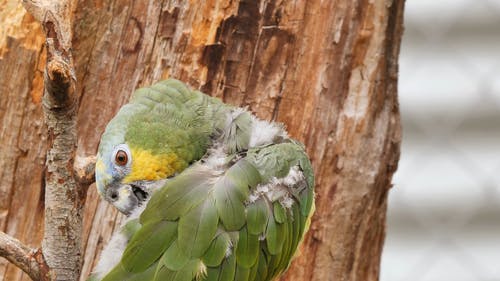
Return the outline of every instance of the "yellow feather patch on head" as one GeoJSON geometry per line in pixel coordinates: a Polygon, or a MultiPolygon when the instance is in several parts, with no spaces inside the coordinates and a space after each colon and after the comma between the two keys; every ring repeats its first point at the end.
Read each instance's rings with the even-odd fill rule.
{"type": "Polygon", "coordinates": [[[123,179],[123,183],[128,183],[141,180],[147,180],[152,181],[166,178],[184,169],[187,165],[185,161],[178,157],[175,153],[161,154],[152,154],[152,152],[148,150],[144,150],[136,148],[131,148],[132,159],[131,172],[123,179]]]}

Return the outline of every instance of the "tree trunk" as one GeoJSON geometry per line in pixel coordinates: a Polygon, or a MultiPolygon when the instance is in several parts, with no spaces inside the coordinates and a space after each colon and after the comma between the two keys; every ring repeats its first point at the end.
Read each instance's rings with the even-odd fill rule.
{"type": "MultiPolygon", "coordinates": [[[[75,6],[72,48],[76,71],[76,92],[80,101],[78,116],[78,155],[94,155],[100,136],[109,120],[128,99],[134,89],[168,77],[174,77],[232,104],[246,106],[262,118],[276,120],[286,124],[290,135],[304,142],[312,159],[316,174],[317,210],[309,233],[299,256],[283,280],[377,280],[384,236],[387,195],[399,156],[400,128],[397,94],[397,62],[402,31],[403,0],[386,1],[258,0],[218,0],[196,1],[156,0],[140,1],[112,0],[79,0],[75,6]]],[[[0,66],[0,229],[30,246],[39,247],[43,236],[44,184],[45,155],[48,143],[43,124],[41,100],[45,60],[44,35],[39,24],[21,7],[20,1],[0,0],[0,66]]],[[[101,250],[122,218],[110,205],[100,200],[93,186],[89,189],[84,212],[83,257],[82,277],[89,274],[101,250]]],[[[27,276],[10,264],[0,260],[0,279],[12,281],[27,280],[27,276]]]]}

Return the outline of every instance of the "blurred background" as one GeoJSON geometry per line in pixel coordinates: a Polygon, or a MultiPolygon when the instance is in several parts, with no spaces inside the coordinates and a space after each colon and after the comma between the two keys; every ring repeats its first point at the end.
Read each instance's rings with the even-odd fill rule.
{"type": "Polygon", "coordinates": [[[500,280],[500,60],[500,0],[406,0],[405,31],[401,52],[399,92],[404,134],[399,168],[394,177],[394,187],[389,196],[388,226],[381,270],[381,281],[485,281],[500,280]]]}

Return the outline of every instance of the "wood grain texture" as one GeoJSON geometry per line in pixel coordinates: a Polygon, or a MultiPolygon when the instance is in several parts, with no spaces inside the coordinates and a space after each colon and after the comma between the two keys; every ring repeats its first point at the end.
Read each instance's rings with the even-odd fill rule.
{"type": "MultiPolygon", "coordinates": [[[[44,166],[47,141],[43,124],[43,115],[41,104],[42,77],[44,60],[41,49],[44,41],[40,27],[31,16],[27,15],[21,5],[17,3],[2,3],[2,9],[0,21],[10,23],[9,27],[0,34],[5,35],[0,41],[0,168],[0,224],[1,230],[33,248],[39,247],[42,240],[44,199],[43,182],[44,166]]],[[[12,265],[2,260],[0,264],[0,279],[7,280],[20,280],[24,275],[24,280],[29,280],[27,275],[12,265]]]]}
{"type": "MultiPolygon", "coordinates": [[[[317,178],[317,212],[304,246],[284,280],[377,280],[384,236],[387,195],[399,155],[400,129],[397,95],[397,62],[402,31],[402,16],[404,1],[338,0],[334,1],[240,0],[179,1],[175,0],[79,0],[75,8],[73,32],[73,51],[77,80],[76,92],[80,101],[78,116],[78,156],[95,154],[98,141],[108,121],[128,99],[134,88],[168,77],[174,77],[232,104],[247,106],[261,117],[285,123],[291,135],[304,142],[312,158],[317,178]]],[[[0,43],[0,165],[7,168],[0,171],[0,225],[2,229],[30,246],[39,246],[43,222],[43,167],[46,144],[42,123],[40,101],[43,38],[39,28],[21,32],[34,24],[32,19],[13,6],[19,20],[0,43]]],[[[83,235],[84,260],[82,277],[89,273],[102,248],[123,217],[99,198],[91,185],[84,210],[83,235]]],[[[1,260],[0,276],[7,280],[29,280],[21,273],[1,260]]],[[[5,34],[0,26],[0,37],[5,34]]]]}

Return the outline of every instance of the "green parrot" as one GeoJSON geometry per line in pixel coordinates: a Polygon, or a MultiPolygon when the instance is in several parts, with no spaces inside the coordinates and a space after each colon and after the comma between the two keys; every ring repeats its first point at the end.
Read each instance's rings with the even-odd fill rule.
{"type": "Polygon", "coordinates": [[[178,281],[206,280],[211,281],[259,281],[274,280],[287,269],[309,226],[311,216],[314,211],[314,179],[312,167],[302,144],[288,137],[282,125],[260,120],[244,109],[224,104],[219,100],[189,88],[178,80],[169,79],[135,91],[129,103],[123,106],[107,126],[99,146],[96,165],[96,185],[100,195],[128,217],[105,248],[90,280],[115,281],[173,280],[178,281]]]}

